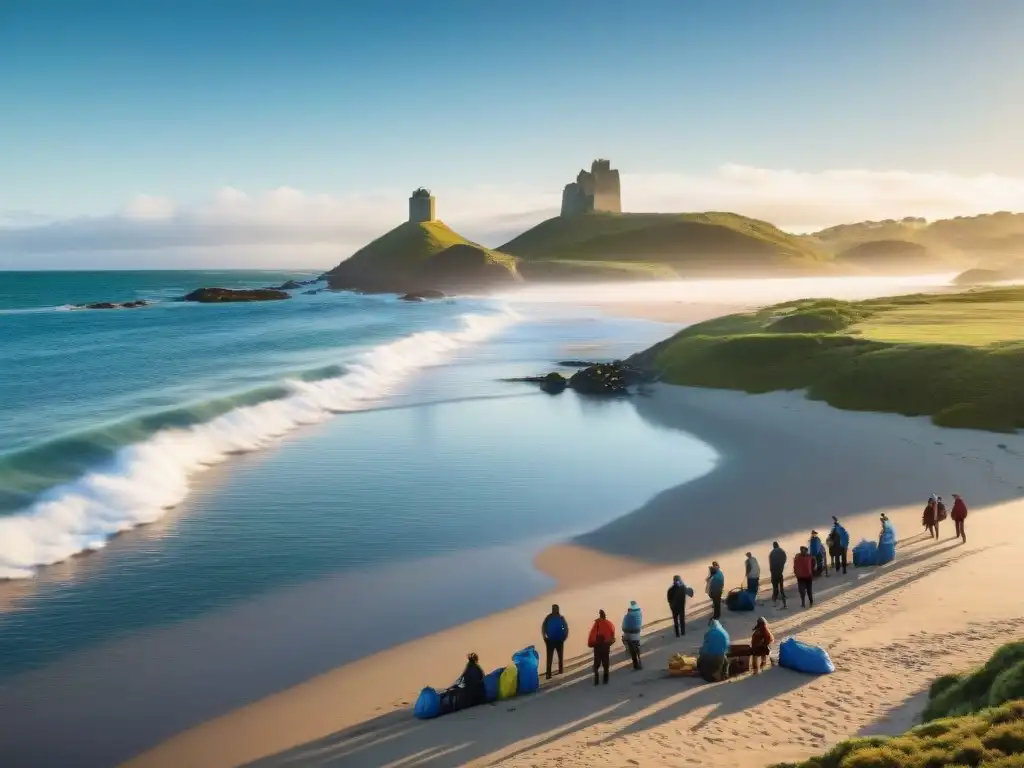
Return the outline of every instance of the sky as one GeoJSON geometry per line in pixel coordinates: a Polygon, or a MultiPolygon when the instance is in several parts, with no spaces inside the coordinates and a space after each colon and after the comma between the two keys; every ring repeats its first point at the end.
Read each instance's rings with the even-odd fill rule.
{"type": "Polygon", "coordinates": [[[316,0],[3,0],[0,4],[0,267],[329,266],[405,218],[408,193],[424,184],[436,194],[439,218],[491,246],[556,213],[562,187],[595,157],[607,157],[621,170],[624,210],[735,210],[799,232],[846,221],[914,215],[932,218],[1024,207],[1024,55],[1024,4],[1015,0],[708,1],[528,0],[500,4],[466,0],[331,2],[316,0]]]}

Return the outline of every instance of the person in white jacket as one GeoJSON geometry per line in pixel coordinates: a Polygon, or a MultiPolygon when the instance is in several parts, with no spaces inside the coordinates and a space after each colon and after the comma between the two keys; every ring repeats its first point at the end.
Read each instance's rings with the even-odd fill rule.
{"type": "Polygon", "coordinates": [[[747,590],[752,594],[756,600],[759,589],[760,573],[760,567],[758,562],[751,552],[746,552],[745,571],[747,582],[747,590]]]}

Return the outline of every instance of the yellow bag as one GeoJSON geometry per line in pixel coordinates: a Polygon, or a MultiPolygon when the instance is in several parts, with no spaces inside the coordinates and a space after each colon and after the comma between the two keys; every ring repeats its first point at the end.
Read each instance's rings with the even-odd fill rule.
{"type": "Polygon", "coordinates": [[[502,700],[514,697],[517,693],[518,681],[518,672],[515,664],[510,664],[504,670],[500,676],[498,686],[498,699],[502,700]]]}

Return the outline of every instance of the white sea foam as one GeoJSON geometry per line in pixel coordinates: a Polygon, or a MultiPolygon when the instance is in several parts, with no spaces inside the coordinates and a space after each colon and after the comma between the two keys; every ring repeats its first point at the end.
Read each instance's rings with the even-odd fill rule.
{"type": "Polygon", "coordinates": [[[289,397],[238,408],[208,422],[183,429],[164,429],[144,441],[121,449],[111,464],[47,492],[24,511],[0,518],[0,579],[32,578],[37,567],[60,562],[80,552],[102,548],[110,536],[156,520],[187,497],[193,476],[235,453],[255,451],[300,426],[323,421],[335,413],[367,409],[382,399],[412,372],[440,363],[460,347],[482,341],[517,320],[514,312],[487,316],[470,314],[460,317],[464,327],[454,332],[423,331],[369,350],[347,364],[345,375],[312,382],[288,380],[289,397]]]}

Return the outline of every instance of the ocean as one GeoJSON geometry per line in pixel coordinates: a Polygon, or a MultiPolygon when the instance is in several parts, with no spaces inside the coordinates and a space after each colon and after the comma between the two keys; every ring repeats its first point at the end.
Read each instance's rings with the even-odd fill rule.
{"type": "Polygon", "coordinates": [[[592,401],[567,393],[555,398],[502,378],[545,372],[565,357],[618,358],[658,340],[672,329],[661,324],[608,318],[582,307],[528,307],[492,298],[410,303],[388,296],[296,291],[289,301],[201,306],[172,300],[198,286],[253,287],[315,277],[313,273],[225,272],[0,272],[0,566],[0,678],[0,683],[90,649],[326,578],[347,578],[355,586],[331,607],[376,627],[372,642],[354,638],[295,668],[289,682],[390,645],[523,602],[552,585],[529,564],[538,549],[627,513],[661,490],[710,470],[717,457],[711,448],[680,433],[660,430],[640,420],[628,400],[592,401]],[[74,303],[141,299],[155,304],[129,310],[73,310],[74,303]],[[406,581],[396,597],[393,575],[418,571],[424,576],[406,581]],[[395,619],[394,606],[407,606],[416,619],[395,619]]]}

